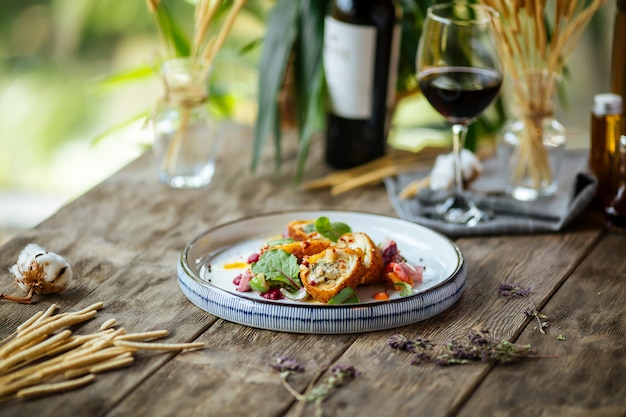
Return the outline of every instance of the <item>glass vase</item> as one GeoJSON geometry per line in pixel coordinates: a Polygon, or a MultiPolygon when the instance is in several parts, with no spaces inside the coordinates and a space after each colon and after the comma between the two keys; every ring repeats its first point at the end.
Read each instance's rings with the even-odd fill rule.
{"type": "Polygon", "coordinates": [[[506,182],[505,190],[512,198],[523,201],[531,201],[554,195],[558,188],[558,180],[561,164],[565,156],[566,132],[564,126],[554,118],[554,97],[560,79],[557,74],[542,72],[531,74],[513,83],[513,116],[507,120],[500,132],[497,150],[499,163],[506,182]]]}
{"type": "Polygon", "coordinates": [[[182,58],[163,62],[161,73],[164,84],[164,96],[157,110],[151,120],[154,141],[153,148],[159,180],[174,188],[199,188],[209,185],[214,174],[218,142],[216,125],[206,106],[207,97],[206,88],[206,70],[190,59],[182,58]]]}

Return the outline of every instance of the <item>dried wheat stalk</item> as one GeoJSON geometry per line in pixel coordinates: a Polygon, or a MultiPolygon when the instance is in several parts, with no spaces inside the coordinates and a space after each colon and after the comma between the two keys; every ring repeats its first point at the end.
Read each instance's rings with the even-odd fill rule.
{"type": "Polygon", "coordinates": [[[480,2],[497,10],[501,17],[501,23],[498,28],[504,70],[513,80],[512,85],[516,108],[525,124],[527,134],[518,146],[517,165],[512,178],[515,183],[529,177],[534,187],[538,188],[553,181],[547,153],[543,143],[541,121],[553,113],[553,105],[552,101],[559,78],[568,59],[572,53],[594,13],[604,4],[605,0],[550,0],[480,0],[480,2]]]}
{"type": "MultiPolygon", "coordinates": [[[[228,36],[241,9],[247,0],[235,0],[229,10],[225,19],[221,22],[216,20],[220,7],[226,4],[226,0],[199,0],[194,11],[194,32],[192,38],[191,50],[189,58],[193,69],[193,77],[188,86],[188,94],[189,100],[185,99],[180,102],[182,113],[181,123],[179,128],[169,144],[162,167],[173,173],[182,148],[182,140],[185,134],[188,121],[193,107],[206,101],[205,87],[209,73],[215,57],[223,45],[228,36]]],[[[163,31],[156,16],[160,5],[159,0],[146,0],[148,9],[155,18],[154,20],[167,52],[168,43],[164,40],[163,31]]]]}

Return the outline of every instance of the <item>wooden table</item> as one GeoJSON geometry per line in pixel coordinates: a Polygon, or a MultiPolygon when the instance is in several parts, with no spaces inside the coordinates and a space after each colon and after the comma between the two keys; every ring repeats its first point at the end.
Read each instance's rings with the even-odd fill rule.
{"type": "MultiPolygon", "coordinates": [[[[193,305],[179,290],[175,269],[181,250],[196,235],[219,224],[253,214],[290,209],[348,209],[395,216],[381,185],[333,197],[326,191],[302,192],[292,186],[289,162],[280,174],[273,171],[269,149],[264,170],[253,176],[249,171],[250,132],[235,129],[221,148],[216,177],[209,188],[200,190],[172,190],[157,182],[150,155],[143,156],[57,212],[51,218],[0,246],[1,292],[18,295],[7,271],[27,243],[34,242],[69,259],[77,276],[69,290],[57,295],[37,296],[32,306],[0,301],[1,339],[10,335],[18,325],[37,312],[57,303],[60,311],[75,311],[102,300],[106,306],[75,333],[95,332],[105,319],[116,318],[119,326],[133,332],[167,328],[171,333],[166,342],[205,341],[206,349],[180,353],[138,353],[132,367],[97,375],[96,381],[78,390],[31,400],[14,400],[0,405],[1,416],[111,416],[296,416],[299,407],[269,365],[280,355],[292,356],[307,366],[305,372],[289,378],[297,390],[304,391],[312,378],[336,364],[353,365],[362,375],[336,391],[322,404],[326,416],[626,416],[626,237],[605,232],[596,215],[589,211],[563,233],[523,236],[497,236],[458,239],[468,270],[466,290],[458,303],[441,315],[403,328],[371,333],[340,335],[289,334],[251,328],[218,319],[193,305]],[[422,336],[441,343],[463,337],[472,329],[487,328],[494,337],[532,345],[542,357],[511,364],[475,363],[459,366],[411,365],[411,355],[389,348],[390,335],[422,336]],[[524,298],[507,299],[497,296],[498,284],[508,282],[532,287],[531,296],[549,323],[545,336],[537,332],[536,323],[522,313],[528,307],[524,298]]],[[[326,171],[321,164],[314,164],[322,152],[313,148],[308,175],[314,177],[326,171]]],[[[301,415],[314,415],[314,405],[306,404],[301,415]]],[[[294,160],[293,146],[287,146],[286,161],[294,160]]]]}

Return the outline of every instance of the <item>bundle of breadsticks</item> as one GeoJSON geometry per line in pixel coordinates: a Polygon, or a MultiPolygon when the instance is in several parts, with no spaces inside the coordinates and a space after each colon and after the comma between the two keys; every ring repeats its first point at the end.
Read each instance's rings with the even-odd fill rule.
{"type": "Polygon", "coordinates": [[[70,327],[94,318],[104,303],[97,303],[79,311],[54,314],[57,307],[54,303],[45,311],[40,311],[20,325],[10,337],[4,340],[0,346],[0,402],[21,398],[29,398],[47,395],[81,387],[94,381],[96,374],[128,366],[133,363],[135,353],[142,350],[179,351],[202,348],[206,345],[202,342],[186,343],[157,343],[152,341],[169,335],[166,330],[161,330],[138,333],[128,333],[121,327],[115,329],[116,319],[111,319],[104,321],[97,332],[81,335],[73,334],[70,327]]]}

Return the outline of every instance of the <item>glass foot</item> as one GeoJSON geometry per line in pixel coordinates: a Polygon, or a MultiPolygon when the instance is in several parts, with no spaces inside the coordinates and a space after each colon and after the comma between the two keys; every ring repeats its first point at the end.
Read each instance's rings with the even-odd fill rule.
{"type": "Polygon", "coordinates": [[[493,219],[494,215],[493,213],[480,210],[471,199],[469,199],[462,195],[457,194],[450,197],[436,207],[436,212],[440,219],[441,219],[448,223],[465,225],[472,228],[482,221],[488,221],[493,219]]]}

